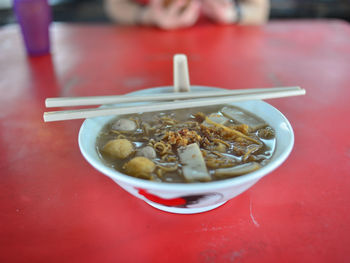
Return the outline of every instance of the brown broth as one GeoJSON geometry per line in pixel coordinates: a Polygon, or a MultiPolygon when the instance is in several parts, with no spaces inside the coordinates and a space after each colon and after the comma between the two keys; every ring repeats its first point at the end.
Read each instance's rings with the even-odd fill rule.
{"type": "MultiPolygon", "coordinates": [[[[135,153],[133,153],[125,159],[119,159],[111,156],[103,151],[103,147],[111,140],[119,138],[124,138],[131,141],[135,150],[139,149],[148,145],[152,145],[153,141],[157,142],[167,140],[163,138],[167,131],[176,133],[185,129],[189,131],[194,131],[202,138],[196,141],[199,145],[205,160],[208,171],[212,181],[225,179],[238,175],[228,176],[217,176],[215,164],[219,166],[219,168],[235,166],[246,163],[254,162],[262,166],[266,165],[273,153],[276,142],[273,129],[265,123],[262,128],[253,131],[249,131],[246,135],[254,140],[259,142],[259,144],[243,139],[220,136],[224,133],[220,127],[214,130],[220,134],[209,134],[213,136],[206,136],[206,128],[201,127],[195,114],[201,112],[208,116],[213,113],[222,114],[220,111],[224,106],[235,109],[238,109],[251,118],[262,120],[254,115],[239,108],[225,105],[220,106],[202,107],[172,111],[144,113],[119,116],[112,120],[103,127],[97,139],[96,144],[97,150],[105,164],[127,175],[125,168],[125,164],[135,157],[135,153]],[[112,131],[112,125],[119,119],[132,119],[137,125],[137,129],[131,132],[112,131]],[[227,149],[223,152],[219,152],[217,146],[221,140],[227,149]],[[272,138],[265,139],[261,136],[271,135],[272,138]],[[252,149],[257,151],[246,154],[252,149]],[[145,128],[145,125],[151,128],[145,128]],[[171,123],[175,120],[175,124],[171,123]],[[205,143],[209,140],[209,144],[205,143]],[[145,134],[146,129],[148,134],[145,134]]],[[[170,152],[174,153],[169,155],[175,158],[166,159],[158,151],[156,157],[152,161],[157,167],[147,179],[155,181],[174,183],[181,183],[188,182],[183,175],[182,166],[177,151],[180,146],[172,144],[170,152]],[[179,167],[174,171],[166,172],[158,166],[165,167],[179,167]],[[159,169],[163,171],[160,177],[159,169]]],[[[239,130],[238,124],[234,119],[229,119],[225,126],[239,130]]]]}

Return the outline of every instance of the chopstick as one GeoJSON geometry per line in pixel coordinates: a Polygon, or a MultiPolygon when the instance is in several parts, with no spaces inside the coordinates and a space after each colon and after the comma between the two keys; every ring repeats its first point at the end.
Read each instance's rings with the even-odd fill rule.
{"type": "Polygon", "coordinates": [[[300,89],[300,87],[277,87],[275,88],[268,88],[250,89],[236,90],[218,91],[196,92],[173,93],[170,95],[169,93],[137,96],[128,96],[122,95],[102,96],[78,97],[74,97],[46,98],[45,103],[46,107],[60,107],[77,106],[100,105],[122,103],[136,102],[155,101],[165,101],[181,99],[189,99],[211,97],[216,97],[233,95],[248,94],[253,94],[263,92],[271,92],[293,90],[300,89]]]}
{"type": "MultiPolygon", "coordinates": [[[[226,96],[207,98],[191,99],[180,101],[169,102],[153,103],[145,105],[122,107],[110,107],[104,108],[86,109],[62,111],[45,112],[43,117],[45,122],[67,120],[87,118],[113,115],[132,114],[130,113],[150,112],[179,109],[182,108],[188,108],[204,106],[208,106],[228,103],[241,101],[254,100],[268,99],[302,95],[306,94],[305,90],[298,87],[288,88],[288,89],[264,92],[240,94],[231,96],[226,96]]],[[[175,94],[165,94],[169,97],[170,95],[173,100],[175,94]]],[[[143,101],[145,102],[145,97],[143,97],[143,101]]]]}

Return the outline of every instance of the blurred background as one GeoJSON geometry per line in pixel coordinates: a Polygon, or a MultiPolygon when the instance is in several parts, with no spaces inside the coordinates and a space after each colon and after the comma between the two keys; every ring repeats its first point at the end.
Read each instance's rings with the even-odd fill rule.
{"type": "MultiPolygon", "coordinates": [[[[350,22],[350,0],[271,0],[271,11],[270,18],[273,19],[301,18],[337,18],[346,20],[350,22]]],[[[51,6],[53,11],[53,17],[54,21],[71,22],[93,22],[108,23],[110,22],[104,13],[102,0],[49,0],[51,6]]],[[[12,11],[12,0],[0,0],[0,25],[3,25],[16,22],[12,11]]]]}

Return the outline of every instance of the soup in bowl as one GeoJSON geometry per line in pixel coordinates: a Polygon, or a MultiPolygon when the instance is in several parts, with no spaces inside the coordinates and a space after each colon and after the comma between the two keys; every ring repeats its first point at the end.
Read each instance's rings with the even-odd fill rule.
{"type": "MultiPolygon", "coordinates": [[[[86,120],[81,127],[79,135],[79,144],[82,154],[91,165],[114,181],[125,190],[155,207],[164,211],[187,214],[207,211],[217,207],[251,187],[261,178],[278,167],[288,156],[293,146],[294,138],[292,129],[287,119],[277,109],[262,101],[246,101],[232,104],[178,110],[117,116],[99,117],[86,120]]],[[[138,91],[130,95],[154,94],[159,93],[172,92],[172,87],[163,87],[138,91]]],[[[214,88],[199,86],[192,86],[192,92],[215,90],[214,88]]]]}

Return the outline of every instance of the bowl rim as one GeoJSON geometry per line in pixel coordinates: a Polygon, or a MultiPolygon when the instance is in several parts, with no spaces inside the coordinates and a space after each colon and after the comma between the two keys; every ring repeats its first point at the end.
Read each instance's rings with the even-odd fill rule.
{"type": "MultiPolygon", "coordinates": [[[[79,147],[82,154],[89,164],[93,166],[97,170],[118,183],[125,183],[138,188],[144,188],[156,190],[164,190],[173,192],[182,191],[204,191],[230,187],[233,185],[239,185],[259,179],[265,176],[280,166],[289,156],[294,145],[294,133],[291,125],[287,118],[277,109],[268,103],[260,100],[256,100],[261,103],[265,104],[281,116],[282,119],[286,125],[291,137],[283,152],[273,161],[266,164],[266,165],[255,171],[247,174],[235,177],[217,181],[188,183],[179,183],[157,182],[141,179],[124,174],[108,166],[100,159],[98,161],[87,152],[83,145],[83,132],[88,128],[86,128],[89,124],[89,119],[86,119],[81,126],[79,131],[78,140],[79,147]]],[[[171,85],[138,90],[134,92],[128,93],[128,95],[132,95],[145,92],[152,92],[172,88],[171,85]]],[[[220,89],[215,87],[203,86],[197,86],[190,86],[194,89],[220,89]]],[[[94,150],[98,153],[95,146],[94,150]]]]}

